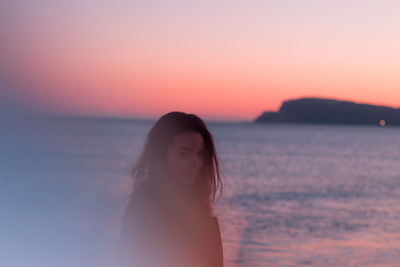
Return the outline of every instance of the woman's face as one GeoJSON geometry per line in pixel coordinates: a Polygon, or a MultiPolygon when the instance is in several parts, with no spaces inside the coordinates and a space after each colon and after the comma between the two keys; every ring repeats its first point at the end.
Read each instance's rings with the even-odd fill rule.
{"type": "Polygon", "coordinates": [[[167,171],[170,177],[180,184],[188,185],[193,184],[203,164],[204,150],[204,143],[203,138],[201,134],[193,131],[194,132],[189,132],[181,133],[175,136],[172,142],[169,146],[166,153],[166,159],[165,159],[167,171]]]}

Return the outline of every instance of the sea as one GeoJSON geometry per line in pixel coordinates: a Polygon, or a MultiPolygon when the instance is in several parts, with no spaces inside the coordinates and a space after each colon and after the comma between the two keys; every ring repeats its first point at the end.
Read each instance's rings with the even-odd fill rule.
{"type": "MultiPolygon", "coordinates": [[[[400,127],[311,124],[300,124],[205,121],[214,139],[220,165],[223,184],[222,194],[215,203],[215,213],[219,220],[224,254],[224,266],[400,266],[400,127]]],[[[145,137],[156,121],[149,119],[128,119],[77,117],[29,117],[22,119],[10,119],[2,123],[0,152],[0,265],[7,267],[45,267],[112,266],[118,240],[121,221],[132,187],[130,171],[144,146],[145,137]]]]}

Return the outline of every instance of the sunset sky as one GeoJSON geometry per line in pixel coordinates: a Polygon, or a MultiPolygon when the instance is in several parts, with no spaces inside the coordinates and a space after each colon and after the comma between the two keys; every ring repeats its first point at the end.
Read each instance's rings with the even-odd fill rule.
{"type": "Polygon", "coordinates": [[[99,0],[86,1],[76,0],[60,1],[40,0],[36,1],[6,0],[0,3],[0,78],[2,94],[15,106],[32,111],[61,114],[136,117],[157,117],[169,111],[178,110],[199,115],[206,119],[252,120],[264,111],[278,109],[282,101],[302,97],[326,97],[400,108],[400,2],[385,0],[319,1],[219,0],[208,1],[176,0],[111,1],[99,0]]]}

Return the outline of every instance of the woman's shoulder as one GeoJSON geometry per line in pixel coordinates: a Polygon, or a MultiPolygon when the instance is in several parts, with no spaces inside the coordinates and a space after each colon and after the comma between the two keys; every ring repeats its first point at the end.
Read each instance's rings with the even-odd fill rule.
{"type": "Polygon", "coordinates": [[[211,218],[212,225],[215,232],[216,233],[219,235],[220,235],[220,227],[219,222],[217,216],[213,215],[211,218]]]}
{"type": "Polygon", "coordinates": [[[141,185],[133,191],[130,196],[129,200],[125,208],[121,224],[121,235],[125,235],[130,236],[135,233],[136,235],[141,234],[145,234],[145,230],[150,230],[152,224],[157,222],[155,215],[154,208],[155,204],[151,204],[155,201],[151,199],[152,195],[149,189],[145,185],[141,185]]]}
{"type": "Polygon", "coordinates": [[[211,219],[214,225],[215,224],[219,229],[219,222],[217,216],[213,215],[212,214],[211,219]]]}
{"type": "Polygon", "coordinates": [[[215,236],[213,244],[214,245],[215,265],[212,266],[223,266],[223,248],[221,235],[220,228],[218,220],[219,219],[215,216],[213,216],[212,219],[214,223],[215,235],[213,236],[215,236]]]}
{"type": "Polygon", "coordinates": [[[130,198],[127,205],[127,212],[132,213],[143,213],[147,211],[151,208],[152,203],[155,203],[155,196],[154,192],[153,192],[150,184],[146,182],[142,183],[144,184],[140,184],[137,188],[135,188],[131,194],[130,198]]]}

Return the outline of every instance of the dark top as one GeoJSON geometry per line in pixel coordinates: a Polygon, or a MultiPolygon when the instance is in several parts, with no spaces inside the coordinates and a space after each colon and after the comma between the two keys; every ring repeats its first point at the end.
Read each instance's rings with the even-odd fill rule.
{"type": "Polygon", "coordinates": [[[204,209],[187,198],[183,200],[179,196],[173,200],[161,194],[153,187],[148,184],[144,184],[133,193],[125,211],[120,234],[120,251],[121,266],[132,267],[136,266],[145,267],[223,267],[223,250],[219,225],[217,217],[208,215],[204,209]]]}

